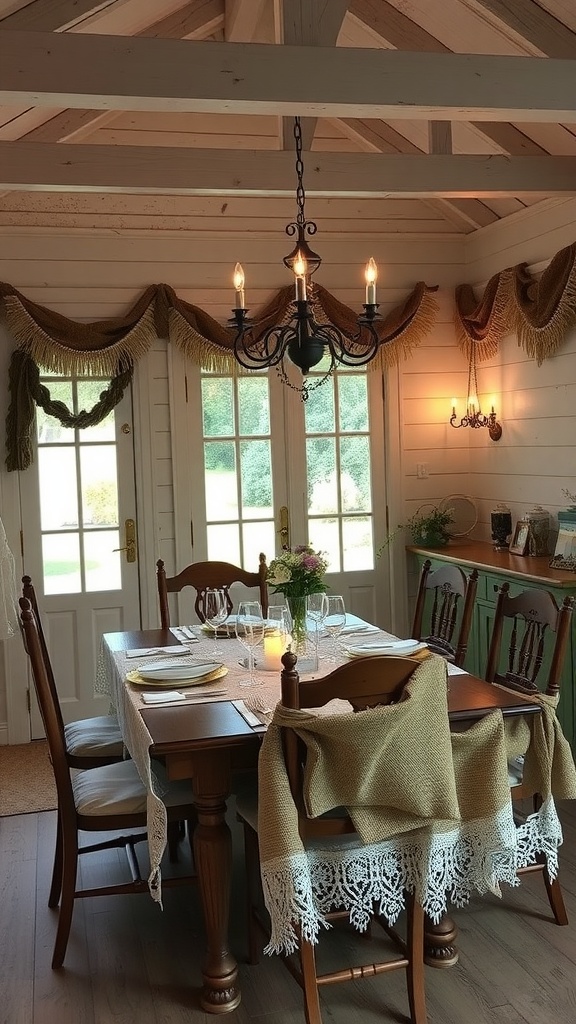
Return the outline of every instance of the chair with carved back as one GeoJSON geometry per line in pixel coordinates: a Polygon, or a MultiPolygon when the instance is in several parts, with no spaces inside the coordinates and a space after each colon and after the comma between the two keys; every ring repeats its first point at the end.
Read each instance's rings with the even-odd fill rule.
{"type": "MultiPolygon", "coordinates": [[[[71,773],[66,751],[62,721],[51,687],[49,661],[45,659],[36,620],[29,599],[20,598],[20,619],[25,648],[30,660],[33,678],[48,743],[57,792],[60,843],[57,849],[59,864],[55,863],[49,902],[50,907],[60,906],[52,963],[53,969],[62,966],[68,942],[75,899],[105,895],[149,892],[148,881],[141,877],[135,850],[137,843],[147,840],[147,833],[114,835],[111,839],[79,847],[79,832],[115,832],[147,827],[147,791],[140,779],[133,761],[129,760],[71,773]],[[85,889],[76,889],[79,855],[114,848],[125,848],[132,880],[85,889]]],[[[162,779],[163,797],[169,822],[193,821],[195,816],[191,784],[186,782],[170,783],[162,779]]],[[[163,878],[163,886],[179,885],[195,881],[195,875],[182,875],[176,878],[163,878]]]]}
{"type": "MultiPolygon", "coordinates": [[[[510,585],[505,581],[499,592],[491,636],[485,676],[487,680],[529,695],[539,692],[555,697],[559,695],[562,672],[569,643],[574,598],[566,596],[560,608],[551,592],[544,590],[526,589],[512,597],[509,592],[510,585]]],[[[558,876],[551,880],[543,857],[536,863],[520,870],[518,874],[536,871],[543,872],[548,897],[556,922],[561,926],[569,923],[558,876]]],[[[513,763],[509,765],[512,800],[516,802],[531,796],[522,786],[522,764],[513,763]]],[[[541,796],[532,797],[534,811],[541,806],[541,796]]]]}
{"type": "MultiPolygon", "coordinates": [[[[317,970],[314,945],[299,935],[298,961],[293,955],[282,958],[303,991],[307,1024],[322,1024],[318,988],[328,984],[371,976],[397,969],[406,970],[410,1017],[413,1024],[426,1024],[423,951],[424,935],[424,912],[412,895],[407,894],[407,928],[405,941],[378,915],[374,915],[401,953],[381,961],[320,974],[317,970]]],[[[285,669],[282,674],[282,704],[289,708],[321,707],[336,697],[348,700],[355,711],[401,701],[404,686],[420,663],[416,660],[394,657],[374,657],[355,660],[318,679],[301,682],[295,668],[296,656],[289,652],[283,658],[285,669]]],[[[354,825],[343,808],[319,818],[311,818],[306,815],[303,796],[303,752],[299,738],[292,729],[286,728],[282,731],[287,774],[298,814],[298,827],[304,845],[310,841],[356,833],[354,825]]],[[[249,960],[254,965],[259,959],[261,933],[269,934],[260,909],[261,899],[257,826],[257,801],[253,796],[237,798],[237,814],[244,827],[248,888],[249,960]]],[[[330,920],[348,917],[348,911],[335,911],[325,916],[330,920]]]]}
{"type": "Polygon", "coordinates": [[[200,622],[205,622],[204,599],[206,590],[216,588],[224,590],[229,614],[234,610],[230,589],[233,584],[238,583],[250,588],[258,588],[263,614],[267,614],[268,604],[267,567],[265,554],[261,553],[259,557],[258,572],[250,572],[240,567],[224,561],[205,561],[192,563],[175,576],[166,577],[163,559],[157,560],[157,580],[162,628],[168,628],[170,624],[170,613],[168,599],[168,593],[179,593],[183,588],[190,586],[196,590],[195,611],[200,622]]]}
{"type": "Polygon", "coordinates": [[[472,622],[479,573],[475,568],[468,578],[459,566],[447,564],[432,571],[431,561],[427,559],[423,564],[414,614],[411,637],[425,641],[432,652],[442,655],[448,661],[460,667],[464,664],[472,622]]]}

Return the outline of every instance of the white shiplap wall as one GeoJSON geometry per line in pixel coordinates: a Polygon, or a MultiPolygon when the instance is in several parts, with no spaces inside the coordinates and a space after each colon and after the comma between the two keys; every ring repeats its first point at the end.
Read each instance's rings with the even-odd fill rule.
{"type": "MultiPolygon", "coordinates": [[[[479,389],[484,406],[494,395],[505,433],[497,445],[483,432],[455,431],[448,424],[452,398],[465,399],[467,364],[455,345],[452,321],[452,286],[466,279],[481,287],[495,271],[526,260],[535,272],[544,268],[556,251],[576,239],[576,201],[554,201],[478,232],[467,240],[440,230],[425,238],[424,220],[431,215],[422,205],[422,233],[397,220],[393,226],[391,205],[351,201],[345,211],[352,215],[339,220],[333,205],[326,202],[308,211],[320,222],[316,246],[324,260],[318,279],[343,302],[359,310],[363,295],[362,263],[372,254],[380,264],[379,297],[383,314],[403,299],[419,278],[438,286],[439,320],[422,346],[390,376],[389,407],[398,410],[398,457],[388,460],[391,525],[403,521],[420,504],[456,492],[475,496],[481,509],[477,536],[489,538],[489,511],[496,501],[507,501],[518,514],[537,502],[554,512],[565,505],[561,487],[576,491],[576,467],[573,455],[576,399],[576,336],[571,337],[556,356],[539,367],[519,349],[514,338],[506,339],[497,356],[479,367],[479,389]],[[427,464],[429,477],[417,480],[416,464],[427,464]]],[[[123,313],[149,283],[167,282],[182,298],[202,306],[218,320],[226,321],[232,302],[231,273],[235,260],[244,262],[250,307],[257,308],[275,288],[287,283],[281,260],[287,247],[282,227],[293,211],[285,206],[260,206],[260,222],[255,227],[253,207],[237,206],[215,238],[216,206],[205,207],[206,230],[187,231],[185,200],[148,197],[138,213],[128,197],[76,197],[74,211],[56,210],[41,197],[11,197],[12,209],[0,213],[1,253],[0,278],[18,287],[28,297],[77,320],[105,319],[123,313]],[[84,218],[76,228],[53,220],[57,215],[84,218]],[[112,229],[110,217],[123,218],[122,233],[112,229]],[[25,204],[28,218],[23,228],[17,220],[25,204]]],[[[158,556],[170,561],[175,550],[173,476],[167,344],[159,339],[139,369],[139,386],[147,390],[151,412],[145,447],[139,454],[141,476],[153,489],[154,527],[146,539],[151,587],[149,615],[154,604],[153,563],[158,556]]],[[[16,475],[0,472],[0,493],[11,544],[17,547],[16,475]]],[[[0,660],[0,741],[6,738],[5,657],[0,660]]],[[[2,358],[4,380],[11,341],[4,336],[2,358]]],[[[0,390],[0,414],[5,417],[8,389],[0,390]]],[[[400,544],[394,557],[404,563],[400,544]]]]}
{"type": "MultiPolygon", "coordinates": [[[[265,201],[251,207],[241,205],[219,230],[177,231],[160,221],[173,215],[172,225],[183,212],[181,197],[163,198],[160,208],[156,197],[146,197],[137,215],[130,207],[129,197],[107,197],[102,211],[101,197],[77,197],[71,205],[91,222],[76,228],[56,227],[45,197],[9,197],[14,219],[4,204],[0,219],[1,253],[0,278],[18,288],[27,297],[78,321],[105,319],[124,313],[149,283],[169,283],[183,299],[202,306],[221,323],[229,317],[233,298],[231,278],[235,260],[244,262],[249,303],[254,310],[288,280],[281,261],[288,247],[283,227],[294,211],[276,203],[276,214],[283,224],[261,222],[255,232],[252,215],[272,212],[265,201]],[[103,225],[100,217],[110,216],[111,199],[126,204],[123,233],[103,225]],[[17,207],[25,206],[36,222],[17,226],[17,207]]],[[[423,205],[414,212],[422,216],[421,232],[405,223],[392,226],[393,212],[389,202],[349,201],[338,219],[331,203],[311,204],[310,215],[319,218],[318,248],[324,260],[318,279],[343,302],[360,311],[364,295],[363,265],[370,255],[380,264],[379,297],[383,314],[402,301],[419,279],[446,289],[457,276],[463,253],[463,238],[440,230],[430,237],[431,213],[423,205]],[[362,230],[363,220],[370,220],[373,231],[362,230]],[[323,213],[329,214],[325,223],[320,222],[323,213]]],[[[168,345],[160,338],[137,370],[137,387],[147,395],[150,421],[135,424],[139,479],[152,490],[153,523],[145,538],[146,560],[144,621],[152,621],[156,607],[154,564],[159,556],[173,567],[175,546],[171,413],[169,399],[168,345]]],[[[0,742],[6,738],[6,658],[0,658],[0,742]]],[[[1,494],[9,504],[17,501],[17,475],[1,472],[1,494]]],[[[0,416],[6,418],[7,388],[0,390],[0,416]]],[[[7,368],[11,340],[6,337],[2,355],[7,368]]],[[[11,541],[16,544],[18,524],[13,516],[11,541]]],[[[440,345],[449,351],[449,340],[439,330],[440,345]]],[[[419,387],[425,389],[426,373],[423,367],[419,387]]],[[[444,302],[446,318],[450,301],[444,302]]]]}

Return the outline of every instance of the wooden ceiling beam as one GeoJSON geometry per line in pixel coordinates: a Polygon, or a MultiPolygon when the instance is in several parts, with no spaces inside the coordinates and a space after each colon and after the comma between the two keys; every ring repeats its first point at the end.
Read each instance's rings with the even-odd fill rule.
{"type": "Polygon", "coordinates": [[[48,3],[44,0],[34,0],[13,13],[6,15],[0,19],[0,30],[17,30],[47,32],[61,31],[90,15],[103,11],[114,6],[115,0],[52,0],[48,3]]]}
{"type": "MultiPolygon", "coordinates": [[[[367,121],[340,119],[335,122],[342,127],[348,136],[374,152],[392,153],[390,152],[421,154],[422,150],[386,123],[381,121],[367,121]]],[[[499,219],[486,205],[476,198],[454,199],[450,200],[443,199],[427,199],[427,203],[436,213],[440,213],[460,230],[469,230],[494,222],[499,219]]],[[[438,131],[438,126],[451,127],[448,122],[435,122],[434,131],[438,131]]]]}
{"type": "MultiPolygon", "coordinates": [[[[443,43],[385,0],[351,0],[350,13],[374,34],[399,50],[407,50],[419,52],[448,53],[453,52],[443,43]]],[[[527,155],[547,152],[512,124],[491,122],[471,122],[477,130],[511,155],[527,155]]]]}
{"type": "MultiPolygon", "coordinates": [[[[180,148],[156,147],[43,144],[28,142],[0,142],[0,188],[51,191],[102,191],[136,193],[163,192],[174,194],[292,196],[294,191],[293,155],[287,152],[261,151],[189,150],[180,148]]],[[[576,157],[530,157],[411,155],[330,153],[315,153],[306,170],[306,191],[308,195],[331,197],[466,197],[531,195],[538,196],[571,196],[576,194],[576,157]]]]}
{"type": "Polygon", "coordinates": [[[563,59],[576,57],[576,33],[533,0],[522,0],[522,4],[512,3],[508,0],[474,0],[470,5],[484,13],[487,11],[546,56],[563,59]]]}
{"type": "MultiPolygon", "coordinates": [[[[284,45],[317,46],[336,46],[341,27],[347,12],[349,0],[324,0],[320,3],[316,0],[282,0],[281,10],[276,9],[276,41],[284,45]]],[[[280,119],[281,133],[281,149],[294,150],[294,124],[293,117],[284,117],[280,119]]],[[[310,151],[316,130],[316,118],[303,118],[301,124],[303,149],[310,151]]]]}
{"type": "Polygon", "coordinates": [[[576,92],[571,88],[576,62],[551,59],[486,55],[436,54],[318,46],[311,62],[306,47],[211,42],[210,46],[193,40],[131,38],[81,34],[0,32],[0,104],[128,110],[171,110],[325,116],[398,118],[471,121],[476,120],[554,122],[576,122],[576,92]]]}

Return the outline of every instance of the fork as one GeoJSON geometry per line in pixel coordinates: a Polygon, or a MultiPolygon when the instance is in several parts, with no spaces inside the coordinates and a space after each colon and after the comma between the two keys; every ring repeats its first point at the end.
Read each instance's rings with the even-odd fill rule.
{"type": "Polygon", "coordinates": [[[273,714],[273,709],[267,706],[261,697],[256,694],[251,694],[244,697],[244,702],[247,708],[254,713],[260,716],[264,719],[266,724],[270,721],[273,714]]]}

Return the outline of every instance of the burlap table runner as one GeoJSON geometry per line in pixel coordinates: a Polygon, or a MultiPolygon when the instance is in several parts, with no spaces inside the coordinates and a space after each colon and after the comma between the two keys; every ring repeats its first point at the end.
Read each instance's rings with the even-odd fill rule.
{"type": "Polygon", "coordinates": [[[273,924],[268,952],[292,951],[298,942],[298,927],[305,938],[315,942],[329,909],[346,908],[354,925],[364,929],[375,906],[392,924],[403,907],[405,890],[414,891],[430,917],[438,921],[449,901],[463,906],[472,891],[500,893],[500,882],[518,885],[517,870],[540,850],[550,853],[549,867],[553,875],[557,869],[556,852],[562,836],[552,799],[519,830],[514,823],[508,778],[506,738],[501,711],[494,711],[465,731],[450,735],[446,693],[446,663],[435,655],[418,666],[406,688],[406,700],[394,705],[326,718],[278,706],[263,742],[259,766],[258,830],[264,897],[273,924]],[[298,829],[298,817],[286,774],[281,739],[281,727],[292,726],[307,746],[304,792],[307,813],[315,816],[345,805],[359,834],[342,840],[316,841],[305,850],[298,829]]]}

